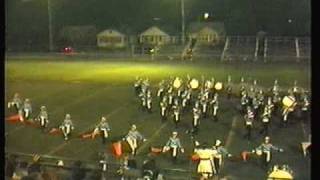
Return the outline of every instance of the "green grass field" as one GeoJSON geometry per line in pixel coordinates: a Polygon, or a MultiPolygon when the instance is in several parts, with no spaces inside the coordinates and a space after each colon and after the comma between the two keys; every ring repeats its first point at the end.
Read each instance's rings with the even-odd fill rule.
{"type": "MultiPolygon", "coordinates": [[[[33,115],[37,115],[41,105],[46,105],[50,118],[50,126],[55,126],[60,124],[66,113],[70,113],[75,125],[75,135],[92,129],[102,115],[109,116],[110,125],[112,130],[110,139],[117,138],[126,134],[131,124],[135,123],[140,131],[148,140],[139,148],[137,158],[138,162],[142,162],[148,153],[148,146],[163,146],[174,128],[171,120],[161,124],[159,115],[158,100],[154,98],[152,115],[139,110],[139,100],[135,97],[132,86],[136,76],[148,77],[153,85],[157,85],[160,80],[172,76],[191,76],[200,78],[202,74],[208,78],[214,77],[218,80],[225,81],[229,73],[237,83],[242,75],[247,79],[257,79],[259,85],[266,87],[272,85],[274,79],[278,79],[281,87],[288,87],[292,85],[294,80],[298,80],[300,86],[309,89],[310,83],[310,66],[303,64],[254,64],[250,63],[244,64],[225,64],[209,62],[190,63],[168,62],[151,62],[137,61],[133,62],[113,60],[90,60],[86,61],[66,60],[17,60],[8,58],[5,65],[6,73],[5,103],[11,99],[15,92],[19,92],[23,98],[30,98],[33,106],[33,115]]],[[[6,151],[13,152],[34,153],[65,157],[88,161],[97,159],[97,153],[111,148],[110,142],[106,145],[102,145],[100,138],[93,140],[82,140],[76,137],[65,143],[62,137],[45,134],[38,129],[21,125],[14,125],[6,123],[5,130],[7,134],[6,145],[6,151]]],[[[231,101],[221,98],[221,109],[220,122],[216,123],[206,120],[201,121],[200,132],[197,139],[213,144],[216,139],[221,139],[233,155],[238,156],[242,150],[250,150],[260,144],[262,140],[256,129],[253,133],[255,139],[250,142],[243,139],[244,128],[240,114],[236,108],[239,103],[236,98],[231,101]]],[[[273,153],[273,163],[281,164],[286,162],[294,171],[297,180],[310,179],[310,158],[304,158],[301,151],[300,142],[305,141],[311,125],[303,125],[299,122],[295,122],[286,129],[279,129],[279,120],[276,119],[271,128],[271,137],[273,143],[283,148],[285,153],[273,153]]],[[[178,130],[186,153],[180,157],[180,161],[176,164],[172,164],[168,155],[160,155],[156,157],[158,165],[163,168],[177,168],[196,171],[196,164],[190,163],[190,157],[193,145],[189,135],[183,133],[190,127],[192,114],[183,114],[181,126],[178,130]]],[[[245,162],[226,160],[220,176],[226,176],[232,179],[249,180],[260,180],[266,178],[266,170],[254,161],[245,162]]],[[[12,115],[12,111],[5,109],[6,117],[12,115]]],[[[154,87],[152,93],[157,93],[154,87]]]]}

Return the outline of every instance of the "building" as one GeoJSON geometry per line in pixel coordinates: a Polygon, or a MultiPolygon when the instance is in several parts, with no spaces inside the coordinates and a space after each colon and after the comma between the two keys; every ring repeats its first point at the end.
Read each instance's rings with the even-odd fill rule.
{"type": "Polygon", "coordinates": [[[97,45],[98,47],[107,48],[105,47],[112,48],[122,48],[126,46],[126,36],[123,34],[115,30],[111,29],[107,29],[97,34],[97,45]]]}
{"type": "Polygon", "coordinates": [[[171,39],[170,35],[169,35],[165,32],[159,28],[155,26],[153,26],[142,32],[139,36],[139,42],[143,44],[156,45],[162,45],[171,43],[171,39]]]}
{"type": "Polygon", "coordinates": [[[212,45],[216,45],[224,41],[225,37],[225,31],[224,24],[220,22],[195,22],[190,24],[187,32],[188,34],[188,38],[191,39],[196,39],[197,43],[212,45]]]}

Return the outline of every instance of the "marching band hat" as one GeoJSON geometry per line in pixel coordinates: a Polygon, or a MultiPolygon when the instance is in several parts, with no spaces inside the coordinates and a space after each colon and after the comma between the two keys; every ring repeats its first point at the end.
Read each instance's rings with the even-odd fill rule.
{"type": "Polygon", "coordinates": [[[222,142],[220,140],[216,140],[215,145],[216,146],[222,145],[221,144],[222,142]]]}

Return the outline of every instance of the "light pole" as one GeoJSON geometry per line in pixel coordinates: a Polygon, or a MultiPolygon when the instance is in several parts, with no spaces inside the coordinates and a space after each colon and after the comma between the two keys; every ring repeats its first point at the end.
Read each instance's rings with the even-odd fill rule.
{"type": "Polygon", "coordinates": [[[181,0],[181,33],[182,43],[184,46],[185,42],[185,20],[184,5],[184,0],[181,0]]]}
{"type": "Polygon", "coordinates": [[[49,50],[50,52],[53,51],[53,42],[52,27],[52,21],[51,6],[51,0],[47,0],[48,17],[48,26],[49,42],[49,50]]]}

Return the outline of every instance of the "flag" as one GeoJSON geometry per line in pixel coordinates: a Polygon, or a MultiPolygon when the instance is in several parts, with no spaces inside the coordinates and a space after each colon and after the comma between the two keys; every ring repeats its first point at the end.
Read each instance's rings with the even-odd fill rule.
{"type": "Polygon", "coordinates": [[[14,115],[6,118],[5,120],[10,123],[18,123],[22,121],[19,119],[22,117],[18,114],[16,115],[14,115]]]}
{"type": "Polygon", "coordinates": [[[62,131],[58,128],[52,128],[49,132],[49,134],[53,135],[57,135],[62,134],[62,131]]]}
{"type": "Polygon", "coordinates": [[[117,141],[119,142],[116,142],[112,144],[112,148],[113,152],[116,157],[120,157],[122,154],[122,146],[121,141],[117,141]]]}

